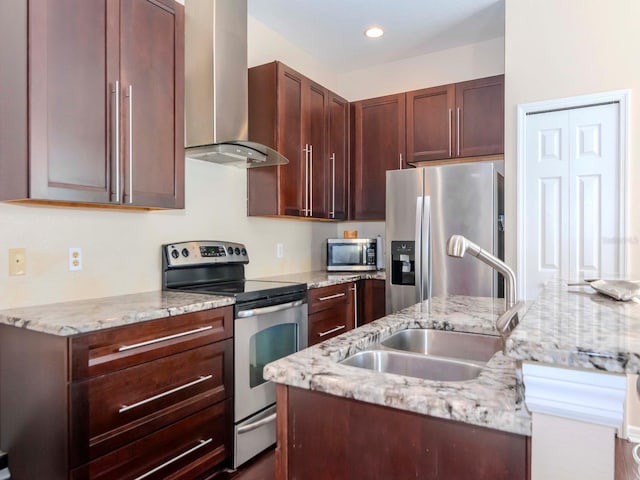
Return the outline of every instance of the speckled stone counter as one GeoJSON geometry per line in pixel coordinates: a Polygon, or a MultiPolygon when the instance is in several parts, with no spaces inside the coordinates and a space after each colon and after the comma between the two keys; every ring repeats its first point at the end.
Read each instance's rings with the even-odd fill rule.
{"type": "Polygon", "coordinates": [[[506,344],[506,354],[512,358],[551,364],[561,367],[569,367],[589,369],[619,373],[640,373],[640,304],[635,301],[620,302],[598,293],[589,286],[580,287],[568,286],[566,281],[553,280],[545,286],[536,300],[521,320],[519,326],[513,331],[506,344]]]}
{"type": "Polygon", "coordinates": [[[258,280],[265,280],[284,281],[306,283],[309,289],[314,288],[318,288],[365,279],[385,280],[386,276],[384,271],[357,272],[338,272],[316,271],[306,272],[266,277],[258,280]]]}
{"type": "Polygon", "coordinates": [[[4,310],[0,311],[0,323],[61,336],[68,336],[150,320],[210,309],[233,304],[235,299],[228,297],[178,292],[154,291],[143,293],[109,297],[4,310]]]}
{"type": "Polygon", "coordinates": [[[337,363],[345,358],[378,342],[396,331],[408,328],[431,328],[489,334],[495,334],[494,322],[504,308],[503,301],[486,298],[454,296],[445,299],[433,298],[430,312],[427,303],[419,304],[383,318],[267,365],[264,371],[265,378],[279,383],[432,416],[524,435],[531,435],[530,416],[519,404],[516,391],[516,362],[498,353],[489,361],[477,379],[460,382],[441,382],[376,372],[337,363]]]}

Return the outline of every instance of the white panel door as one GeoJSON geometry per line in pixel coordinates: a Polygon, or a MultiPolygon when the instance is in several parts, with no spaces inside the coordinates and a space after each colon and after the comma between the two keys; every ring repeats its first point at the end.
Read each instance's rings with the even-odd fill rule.
{"type": "Polygon", "coordinates": [[[620,245],[618,238],[620,223],[619,194],[618,190],[620,173],[618,143],[619,139],[618,104],[611,104],[534,114],[527,116],[525,176],[525,203],[526,209],[524,246],[525,250],[524,294],[526,299],[533,299],[545,281],[555,274],[572,279],[611,277],[619,272],[620,260],[620,245]]]}
{"type": "Polygon", "coordinates": [[[619,199],[618,104],[609,104],[593,107],[569,110],[570,152],[571,157],[569,174],[570,190],[569,206],[570,218],[569,273],[581,278],[610,278],[618,273],[620,249],[619,229],[620,225],[619,199]]]}
{"type": "Polygon", "coordinates": [[[526,208],[525,229],[527,233],[525,254],[526,282],[524,286],[525,298],[533,298],[545,281],[553,274],[568,271],[569,263],[563,243],[567,240],[569,233],[569,210],[567,198],[569,166],[568,117],[566,111],[560,111],[527,116],[526,154],[526,208]]]}

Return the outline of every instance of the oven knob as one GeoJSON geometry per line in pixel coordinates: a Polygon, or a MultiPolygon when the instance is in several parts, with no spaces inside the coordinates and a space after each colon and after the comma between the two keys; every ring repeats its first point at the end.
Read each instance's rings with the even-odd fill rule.
{"type": "Polygon", "coordinates": [[[181,253],[184,257],[188,257],[189,256],[189,252],[187,248],[183,248],[181,253]]]}
{"type": "Polygon", "coordinates": [[[229,255],[231,255],[235,252],[234,251],[233,247],[228,247],[227,251],[229,255]]]}
{"type": "Polygon", "coordinates": [[[171,256],[175,259],[179,257],[179,252],[175,249],[171,251],[171,256]]]}
{"type": "Polygon", "coordinates": [[[247,254],[247,250],[244,248],[242,248],[241,252],[243,256],[246,256],[247,254]]]}
{"type": "Polygon", "coordinates": [[[235,253],[236,255],[240,255],[240,250],[237,246],[235,249],[235,253]]]}

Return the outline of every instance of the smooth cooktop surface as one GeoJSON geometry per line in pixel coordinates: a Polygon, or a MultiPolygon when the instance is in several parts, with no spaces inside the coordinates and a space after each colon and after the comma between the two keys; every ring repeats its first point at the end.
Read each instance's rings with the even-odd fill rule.
{"type": "Polygon", "coordinates": [[[242,280],[244,281],[220,282],[179,287],[179,290],[192,292],[234,296],[240,301],[249,301],[294,293],[306,292],[307,285],[303,283],[253,280],[242,280]]]}

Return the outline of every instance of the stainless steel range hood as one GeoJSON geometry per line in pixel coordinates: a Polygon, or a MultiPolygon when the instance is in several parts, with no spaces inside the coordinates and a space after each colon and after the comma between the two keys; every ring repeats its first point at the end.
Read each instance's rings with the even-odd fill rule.
{"type": "Polygon", "coordinates": [[[264,145],[248,141],[247,11],[247,0],[185,0],[185,123],[186,157],[247,168],[287,164],[288,160],[276,151],[264,145]]]}

